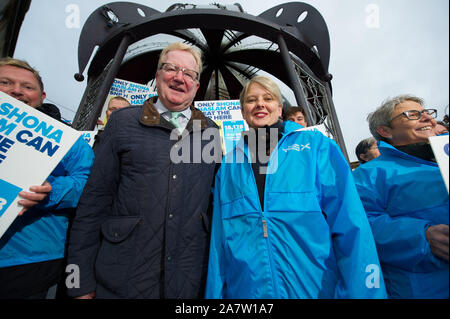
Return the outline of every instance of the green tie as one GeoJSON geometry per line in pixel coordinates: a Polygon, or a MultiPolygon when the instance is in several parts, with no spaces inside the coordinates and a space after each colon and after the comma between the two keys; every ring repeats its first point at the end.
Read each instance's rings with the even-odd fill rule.
{"type": "Polygon", "coordinates": [[[170,117],[169,121],[176,129],[180,128],[180,125],[177,119],[181,114],[181,112],[173,112],[169,111],[170,117]]]}

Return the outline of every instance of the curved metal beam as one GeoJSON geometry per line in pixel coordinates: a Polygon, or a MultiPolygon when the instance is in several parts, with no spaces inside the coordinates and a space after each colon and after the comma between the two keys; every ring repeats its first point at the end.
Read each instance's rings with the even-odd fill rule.
{"type": "Polygon", "coordinates": [[[325,21],[321,14],[312,6],[306,3],[298,2],[291,2],[278,5],[263,12],[263,13],[258,16],[278,24],[285,26],[286,31],[294,34],[298,37],[301,33],[303,37],[303,41],[311,48],[315,47],[317,50],[325,70],[327,70],[329,65],[330,51],[330,41],[328,29],[325,21]]]}
{"type": "Polygon", "coordinates": [[[91,64],[89,71],[89,75],[98,75],[104,68],[111,59],[118,46],[125,32],[133,35],[134,42],[155,34],[166,33],[181,29],[192,28],[209,29],[214,21],[214,29],[229,29],[232,25],[234,30],[258,36],[272,42],[277,43],[279,34],[283,34],[288,49],[294,54],[302,59],[319,78],[325,79],[328,72],[323,66],[319,58],[305,43],[305,39],[300,35],[294,35],[283,28],[276,24],[261,18],[238,12],[228,12],[223,10],[205,9],[192,9],[179,12],[169,12],[151,16],[144,21],[136,25],[127,26],[113,34],[107,39],[98,51],[91,64]]]}
{"type": "Polygon", "coordinates": [[[102,46],[105,41],[109,36],[118,32],[122,32],[126,26],[144,21],[146,17],[161,13],[153,8],[130,2],[114,2],[103,5],[92,12],[84,24],[80,36],[78,50],[78,59],[79,71],[80,77],[83,72],[96,46],[102,46]],[[112,11],[118,20],[118,21],[108,15],[108,11],[112,11]]]}

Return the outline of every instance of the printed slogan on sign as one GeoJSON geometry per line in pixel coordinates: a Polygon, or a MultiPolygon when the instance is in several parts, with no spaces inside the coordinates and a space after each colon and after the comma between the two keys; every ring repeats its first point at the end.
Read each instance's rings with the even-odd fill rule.
{"type": "Polygon", "coordinates": [[[26,190],[35,185],[41,185],[78,138],[80,133],[72,128],[17,100],[0,91],[0,238],[22,209],[17,203],[19,199],[18,194],[21,190],[26,190]]]}
{"type": "Polygon", "coordinates": [[[101,118],[105,125],[107,121],[106,116],[106,109],[107,111],[109,101],[114,97],[119,96],[124,98],[132,105],[142,105],[148,99],[152,97],[157,95],[157,93],[152,91],[149,86],[129,81],[119,79],[115,78],[113,83],[109,92],[109,94],[102,109],[101,118]]]}
{"type": "Polygon", "coordinates": [[[248,129],[248,125],[244,120],[242,116],[239,100],[218,100],[216,101],[203,101],[195,102],[195,107],[202,111],[204,115],[216,122],[219,127],[222,140],[222,147],[225,153],[231,151],[241,136],[241,132],[248,129]]]}

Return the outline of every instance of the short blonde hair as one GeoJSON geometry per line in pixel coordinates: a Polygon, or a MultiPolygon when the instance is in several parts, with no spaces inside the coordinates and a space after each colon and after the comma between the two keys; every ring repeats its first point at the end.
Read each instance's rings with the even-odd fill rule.
{"type": "Polygon", "coordinates": [[[130,102],[125,98],[121,96],[115,96],[111,97],[108,103],[108,106],[113,100],[117,100],[121,101],[126,102],[130,105],[130,102]]]}
{"type": "Polygon", "coordinates": [[[29,71],[32,72],[38,83],[42,92],[44,92],[44,85],[41,77],[39,73],[39,72],[29,65],[26,61],[13,58],[9,57],[3,57],[5,58],[0,58],[0,67],[3,66],[12,66],[24,69],[29,71]]]}
{"type": "Polygon", "coordinates": [[[162,61],[165,56],[166,56],[168,52],[177,50],[181,51],[185,51],[191,53],[195,60],[198,68],[197,72],[199,73],[199,78],[203,67],[202,58],[202,54],[200,50],[193,46],[180,42],[176,42],[169,45],[165,48],[162,51],[159,58],[157,69],[161,69],[163,61],[162,61]]]}
{"type": "Polygon", "coordinates": [[[244,105],[246,96],[248,92],[250,86],[255,83],[259,84],[272,94],[277,100],[282,107],[283,101],[281,91],[279,87],[271,78],[264,76],[256,76],[249,80],[244,86],[240,94],[240,99],[239,97],[241,108],[244,105]]]}

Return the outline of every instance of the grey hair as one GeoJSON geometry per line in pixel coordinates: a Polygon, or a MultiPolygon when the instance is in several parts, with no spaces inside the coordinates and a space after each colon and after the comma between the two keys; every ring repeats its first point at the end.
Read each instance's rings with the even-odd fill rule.
{"type": "Polygon", "coordinates": [[[381,126],[390,126],[391,122],[392,115],[396,107],[400,104],[406,101],[411,101],[416,102],[423,106],[424,100],[421,98],[414,96],[415,95],[404,94],[385,100],[380,107],[378,107],[375,111],[370,113],[367,117],[367,121],[369,122],[369,128],[371,133],[376,140],[381,140],[385,141],[385,138],[378,134],[377,128],[381,126]]]}
{"type": "Polygon", "coordinates": [[[194,58],[196,62],[198,68],[197,71],[199,75],[199,78],[203,67],[202,57],[202,53],[201,52],[198,48],[185,43],[179,42],[169,44],[166,48],[164,48],[160,54],[160,55],[157,67],[158,70],[161,69],[164,59],[168,52],[173,51],[184,51],[190,53],[194,58]]]}

